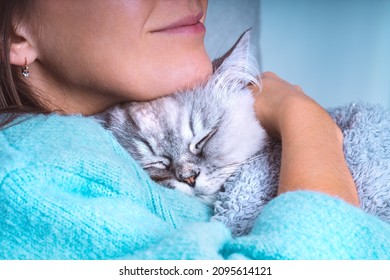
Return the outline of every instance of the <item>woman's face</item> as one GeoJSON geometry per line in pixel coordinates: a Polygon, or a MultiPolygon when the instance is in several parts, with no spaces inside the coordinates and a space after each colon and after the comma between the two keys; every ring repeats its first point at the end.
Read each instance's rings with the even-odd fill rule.
{"type": "MultiPolygon", "coordinates": [[[[34,71],[41,76],[37,84],[43,93],[47,92],[46,98],[50,98],[50,92],[61,91],[68,101],[76,100],[73,106],[64,105],[72,112],[91,113],[118,102],[147,100],[166,95],[184,87],[193,85],[211,74],[211,63],[204,46],[205,29],[203,24],[207,7],[207,0],[75,0],[57,1],[37,0],[39,16],[39,36],[36,40],[37,58],[30,64],[31,80],[34,76],[34,71]],[[88,106],[82,102],[90,102],[88,106]]],[[[67,102],[56,96],[58,102],[67,102]]]]}

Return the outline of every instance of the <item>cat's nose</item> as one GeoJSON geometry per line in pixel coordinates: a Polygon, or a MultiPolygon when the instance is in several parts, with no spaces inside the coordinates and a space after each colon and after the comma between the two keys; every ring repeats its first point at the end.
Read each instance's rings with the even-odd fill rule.
{"type": "Polygon", "coordinates": [[[198,178],[199,172],[197,171],[193,171],[189,174],[180,174],[179,176],[179,180],[182,182],[187,184],[192,187],[195,187],[196,181],[197,176],[198,178]]]}

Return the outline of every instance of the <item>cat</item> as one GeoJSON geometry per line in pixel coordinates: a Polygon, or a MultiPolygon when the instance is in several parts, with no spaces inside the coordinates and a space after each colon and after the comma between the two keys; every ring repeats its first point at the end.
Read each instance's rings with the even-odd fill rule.
{"type": "MultiPolygon", "coordinates": [[[[212,219],[224,222],[236,236],[248,233],[262,209],[277,193],[280,166],[281,148],[280,142],[268,136],[265,130],[257,119],[253,108],[254,98],[247,85],[252,83],[261,86],[258,69],[249,52],[250,38],[250,31],[246,31],[226,54],[213,62],[214,72],[210,79],[194,88],[181,91],[168,96],[145,102],[133,102],[115,105],[94,116],[106,129],[110,130],[120,143],[149,174],[152,179],[163,186],[181,191],[214,206],[215,214],[212,219]]],[[[390,222],[390,172],[382,172],[385,180],[389,183],[378,191],[373,179],[369,179],[373,169],[377,170],[381,165],[372,168],[364,162],[366,153],[375,160],[380,151],[390,153],[390,136],[381,142],[382,147],[376,150],[372,147],[366,148],[358,145],[353,135],[365,132],[364,128],[359,127],[358,117],[363,109],[352,104],[348,107],[333,110],[331,114],[345,134],[345,153],[352,174],[355,178],[362,209],[379,217],[383,220],[390,222]],[[363,156],[359,160],[359,152],[363,156]]],[[[390,160],[390,155],[380,162],[385,166],[390,160]]]]}
{"type": "Polygon", "coordinates": [[[183,91],[147,102],[131,102],[114,106],[95,116],[103,123],[104,127],[112,131],[120,143],[141,165],[150,175],[152,179],[164,186],[176,189],[189,195],[198,197],[211,204],[226,180],[242,163],[255,154],[264,143],[267,137],[266,133],[257,120],[252,106],[254,99],[249,89],[245,86],[249,83],[258,83],[256,63],[247,61],[250,35],[245,33],[232,50],[232,55],[220,60],[220,65],[214,60],[215,72],[208,82],[193,89],[183,91]]]}

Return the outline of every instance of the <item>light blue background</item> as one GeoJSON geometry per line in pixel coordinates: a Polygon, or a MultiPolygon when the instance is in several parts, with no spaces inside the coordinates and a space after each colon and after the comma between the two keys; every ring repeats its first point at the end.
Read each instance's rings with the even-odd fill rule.
{"type": "Polygon", "coordinates": [[[206,45],[212,58],[216,57],[226,51],[242,32],[251,26],[255,26],[255,37],[253,41],[253,52],[258,58],[262,71],[272,71],[294,84],[298,84],[312,97],[325,107],[330,107],[344,104],[348,102],[361,101],[380,104],[390,109],[390,0],[249,0],[210,0],[207,21],[206,45]]]}

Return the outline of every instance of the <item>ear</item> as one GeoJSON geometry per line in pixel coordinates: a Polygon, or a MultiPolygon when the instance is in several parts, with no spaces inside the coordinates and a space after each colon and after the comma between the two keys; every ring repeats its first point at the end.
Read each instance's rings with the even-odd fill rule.
{"type": "Polygon", "coordinates": [[[218,58],[213,61],[213,70],[215,71],[217,70],[222,71],[227,70],[223,68],[225,68],[234,65],[246,64],[248,60],[249,56],[249,49],[250,43],[251,29],[249,29],[243,33],[232,47],[222,56],[218,58]]]}
{"type": "Polygon", "coordinates": [[[217,79],[216,86],[222,86],[233,83],[238,85],[245,86],[250,83],[259,84],[258,76],[259,74],[257,63],[253,56],[250,55],[250,41],[251,29],[249,29],[240,36],[240,37],[230,50],[224,55],[213,62],[214,74],[215,79],[217,79]]]}
{"type": "Polygon", "coordinates": [[[27,64],[31,64],[37,57],[37,51],[32,37],[27,27],[23,22],[20,22],[14,29],[10,39],[10,62],[12,65],[23,66],[27,63],[27,64]]]}

